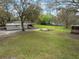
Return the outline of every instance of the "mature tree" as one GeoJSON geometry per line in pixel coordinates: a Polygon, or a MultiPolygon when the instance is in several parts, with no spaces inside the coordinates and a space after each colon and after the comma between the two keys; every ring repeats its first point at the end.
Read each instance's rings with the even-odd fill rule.
{"type": "Polygon", "coordinates": [[[60,13],[58,15],[59,20],[58,18],[58,20],[62,22],[62,24],[63,22],[66,28],[67,28],[71,25],[75,23],[76,19],[75,21],[75,17],[76,9],[70,8],[66,9],[61,9],[60,13]]]}
{"type": "Polygon", "coordinates": [[[7,18],[11,16],[10,13],[6,12],[4,9],[0,8],[0,24],[1,26],[5,26],[8,21],[10,20],[7,18]]]}
{"type": "Polygon", "coordinates": [[[13,5],[14,7],[14,11],[15,9],[21,21],[22,32],[23,31],[25,31],[24,26],[24,21],[25,17],[24,12],[25,14],[26,10],[30,3],[28,3],[28,0],[18,0],[19,2],[14,1],[13,5]]]}
{"type": "Polygon", "coordinates": [[[35,5],[31,5],[26,9],[25,16],[27,20],[27,21],[34,22],[38,21],[39,19],[40,12],[41,8],[39,6],[35,5]]]}
{"type": "MultiPolygon", "coordinates": [[[[30,2],[29,4],[30,0],[0,0],[0,2],[5,9],[7,13],[11,11],[10,10],[8,7],[11,5],[13,12],[15,10],[16,11],[16,15],[18,15],[19,19],[20,17],[21,23],[22,31],[25,31],[24,26],[24,22],[26,18],[29,20],[33,21],[38,18],[39,12],[39,7],[33,5],[32,7],[31,3],[30,2]],[[31,17],[30,15],[31,13],[31,17]],[[17,1],[18,1],[18,2],[17,3],[17,1]],[[31,6],[30,7],[30,5],[31,5],[31,6]],[[29,8],[28,9],[28,7],[29,7],[29,8]],[[27,16],[26,17],[26,15],[27,15],[27,16]]],[[[7,16],[8,20],[9,19],[11,18],[7,16]]]]}
{"type": "Polygon", "coordinates": [[[1,15],[0,20],[2,20],[5,25],[4,21],[5,22],[6,21],[10,21],[12,19],[10,19],[12,15],[9,11],[9,7],[8,9],[9,6],[7,5],[13,1],[11,0],[0,0],[0,8],[1,6],[0,11],[0,15],[1,13],[0,17],[1,15]]]}
{"type": "Polygon", "coordinates": [[[25,31],[24,26],[24,22],[26,19],[27,17],[27,19],[32,21],[32,23],[35,19],[36,18],[37,20],[39,13],[39,7],[37,7],[37,6],[32,4],[28,2],[30,0],[19,0],[19,3],[15,2],[13,4],[14,6],[14,10],[16,10],[19,17],[21,21],[22,32],[23,31],[25,31]]]}

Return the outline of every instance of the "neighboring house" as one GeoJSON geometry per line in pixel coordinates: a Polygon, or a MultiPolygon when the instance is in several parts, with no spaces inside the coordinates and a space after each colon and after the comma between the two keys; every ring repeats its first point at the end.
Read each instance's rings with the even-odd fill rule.
{"type": "MultiPolygon", "coordinates": [[[[17,22],[7,23],[6,26],[6,30],[21,30],[22,29],[21,24],[21,22],[19,21],[15,21],[17,22]]],[[[33,24],[31,23],[24,23],[24,28],[27,29],[28,29],[28,25],[33,24]]]]}
{"type": "Polygon", "coordinates": [[[76,16],[79,16],[79,9],[77,9],[76,16]]]}

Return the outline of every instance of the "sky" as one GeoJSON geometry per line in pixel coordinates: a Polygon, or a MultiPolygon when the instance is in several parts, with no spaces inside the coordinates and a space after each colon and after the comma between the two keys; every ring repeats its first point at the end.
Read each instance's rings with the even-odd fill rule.
{"type": "MultiPolygon", "coordinates": [[[[46,5],[47,4],[52,2],[52,3],[56,1],[56,0],[32,0],[30,2],[35,4],[36,2],[37,4],[37,1],[39,2],[40,6],[42,9],[42,13],[44,14],[51,13],[51,14],[56,16],[58,12],[58,11],[55,9],[60,7],[64,8],[67,6],[65,5],[69,3],[68,2],[66,3],[60,3],[59,5],[52,7],[54,8],[49,9],[46,5]]],[[[10,12],[11,12],[15,15],[17,14],[14,14],[18,11],[14,10],[13,9],[12,5],[10,5],[9,8],[10,12]]],[[[19,4],[21,2],[19,0],[15,0],[17,1],[15,2],[19,4]]],[[[57,0],[58,1],[72,1],[70,0],[57,0]]]]}
{"type": "MultiPolygon", "coordinates": [[[[67,4],[69,4],[71,3],[66,1],[73,1],[71,0],[57,0],[58,2],[63,1],[58,5],[53,7],[53,8],[50,9],[45,5],[52,2],[53,3],[57,1],[55,0],[31,0],[35,2],[38,1],[42,4],[40,6],[42,7],[43,11],[44,14],[49,13],[51,13],[53,15],[57,15],[58,12],[57,12],[56,8],[63,7],[61,8],[66,8],[67,4]],[[65,2],[65,3],[64,4],[64,2],[65,2]]],[[[77,2],[77,0],[74,1],[77,2]]],[[[70,4],[70,6],[71,6],[71,5],[70,4]]]]}

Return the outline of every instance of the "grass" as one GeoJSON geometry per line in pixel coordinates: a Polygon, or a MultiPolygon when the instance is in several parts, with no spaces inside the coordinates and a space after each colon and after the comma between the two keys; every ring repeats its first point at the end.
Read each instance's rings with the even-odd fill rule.
{"type": "Polygon", "coordinates": [[[2,58],[7,59],[11,58],[20,59],[79,59],[79,38],[74,37],[72,37],[76,35],[72,35],[68,32],[71,30],[66,29],[63,27],[50,26],[46,26],[36,25],[36,27],[41,28],[46,28],[53,29],[53,31],[41,31],[25,32],[19,33],[15,35],[12,37],[6,38],[0,41],[0,59],[2,58]]]}
{"type": "Polygon", "coordinates": [[[64,31],[65,32],[70,32],[70,30],[65,28],[66,27],[60,26],[51,26],[39,25],[35,25],[35,27],[39,28],[43,28],[54,29],[52,30],[59,32],[57,31],[62,32],[64,31]]]}

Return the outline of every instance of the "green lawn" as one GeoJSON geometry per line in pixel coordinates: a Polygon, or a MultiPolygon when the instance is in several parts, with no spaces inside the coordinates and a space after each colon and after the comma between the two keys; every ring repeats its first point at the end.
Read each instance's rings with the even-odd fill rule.
{"type": "Polygon", "coordinates": [[[79,35],[74,35],[70,34],[70,30],[68,29],[63,28],[65,27],[51,26],[46,26],[36,25],[36,27],[41,28],[48,28],[53,30],[49,31],[41,31],[25,32],[19,33],[15,35],[11,36],[13,37],[6,38],[2,40],[0,40],[0,59],[3,57],[3,58],[8,59],[6,58],[10,59],[8,58],[23,59],[79,59],[79,37],[78,37],[79,35]]]}

